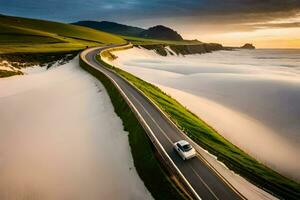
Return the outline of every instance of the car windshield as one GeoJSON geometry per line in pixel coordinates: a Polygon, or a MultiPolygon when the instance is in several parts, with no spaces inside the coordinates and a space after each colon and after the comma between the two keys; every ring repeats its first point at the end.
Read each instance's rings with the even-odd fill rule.
{"type": "Polygon", "coordinates": [[[185,151],[186,152],[191,150],[192,148],[193,147],[189,144],[184,145],[182,147],[183,151],[185,151]]]}

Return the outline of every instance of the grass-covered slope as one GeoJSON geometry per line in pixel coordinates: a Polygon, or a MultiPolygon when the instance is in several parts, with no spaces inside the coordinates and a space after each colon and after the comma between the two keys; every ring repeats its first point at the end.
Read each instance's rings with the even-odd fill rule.
{"type": "MultiPolygon", "coordinates": [[[[256,185],[274,194],[279,197],[286,199],[300,199],[300,184],[293,181],[283,176],[259,162],[237,147],[228,141],[198,117],[177,101],[162,91],[157,87],[125,71],[110,65],[102,61],[100,56],[98,56],[98,60],[134,85],[138,88],[159,107],[163,110],[178,127],[193,140],[211,153],[217,156],[219,160],[232,170],[241,175],[256,185]]],[[[106,55],[110,55],[110,53],[106,53],[106,55]]]]}
{"type": "Polygon", "coordinates": [[[24,18],[7,16],[0,15],[0,53],[31,52],[29,53],[54,52],[62,52],[80,50],[85,48],[88,46],[94,46],[111,43],[118,44],[125,43],[125,40],[115,35],[80,26],[48,21],[24,18]]]}
{"type": "Polygon", "coordinates": [[[99,21],[101,22],[95,21],[79,21],[71,24],[92,28],[98,30],[115,34],[119,35],[134,36],[139,36],[140,33],[146,30],[138,27],[130,26],[113,22],[105,21],[99,21]]]}
{"type": "Polygon", "coordinates": [[[181,41],[168,40],[152,39],[139,37],[127,36],[122,35],[119,37],[121,37],[127,41],[132,43],[134,45],[196,45],[203,44],[203,43],[197,40],[179,40],[181,41]]]}

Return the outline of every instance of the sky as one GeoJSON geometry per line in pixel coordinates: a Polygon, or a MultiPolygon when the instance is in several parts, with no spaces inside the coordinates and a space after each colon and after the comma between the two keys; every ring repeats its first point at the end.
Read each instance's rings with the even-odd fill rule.
{"type": "Polygon", "coordinates": [[[0,0],[0,13],[4,14],[66,22],[73,22],[81,20],[109,20],[147,28],[159,24],[167,25],[176,30],[187,39],[196,39],[206,42],[217,42],[229,46],[239,46],[247,42],[251,43],[260,48],[300,48],[300,0],[183,0],[119,0],[45,0],[41,1],[31,0],[0,0]]]}

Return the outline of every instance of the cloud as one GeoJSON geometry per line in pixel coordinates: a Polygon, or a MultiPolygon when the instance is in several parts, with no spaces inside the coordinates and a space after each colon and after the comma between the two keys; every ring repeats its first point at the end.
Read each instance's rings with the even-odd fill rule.
{"type": "Polygon", "coordinates": [[[135,25],[141,25],[145,27],[153,25],[157,23],[164,23],[171,26],[176,27],[180,24],[185,24],[188,28],[195,25],[200,26],[215,26],[214,29],[218,29],[219,25],[219,29],[229,29],[223,25],[230,26],[238,31],[252,31],[263,28],[288,27],[297,26],[297,23],[268,24],[269,22],[278,20],[279,19],[285,19],[296,18],[300,12],[300,0],[242,0],[244,1],[236,0],[184,0],[168,0],[160,1],[156,0],[150,1],[145,1],[137,0],[134,5],[126,8],[126,12],[124,9],[119,10],[119,15],[112,16],[113,20],[119,21],[135,25]]]}
{"type": "Polygon", "coordinates": [[[300,11],[300,1],[296,0],[284,0],[286,1],[278,0],[242,0],[244,1],[236,0],[184,0],[186,1],[178,0],[168,0],[160,1],[156,0],[150,1],[141,1],[136,1],[137,3],[132,8],[135,12],[128,14],[133,15],[142,13],[144,14],[139,17],[143,18],[154,17],[175,17],[182,16],[180,17],[193,16],[198,17],[215,16],[248,15],[250,14],[255,15],[260,15],[264,14],[265,18],[272,18],[273,15],[278,16],[279,13],[285,13],[285,15],[293,15],[300,11]]]}
{"type": "Polygon", "coordinates": [[[149,1],[139,0],[66,0],[45,0],[41,1],[29,0],[0,0],[0,13],[29,17],[70,22],[87,19],[92,20],[108,20],[121,22],[146,27],[160,23],[164,23],[175,28],[183,24],[189,27],[196,25],[210,27],[214,26],[213,29],[226,30],[235,29],[241,31],[251,31],[264,28],[286,27],[298,26],[298,22],[286,22],[279,24],[269,24],[269,22],[284,19],[294,18],[300,15],[300,0],[211,0],[153,0],[149,1]]]}
{"type": "Polygon", "coordinates": [[[221,18],[229,19],[230,18],[239,18],[244,20],[269,19],[277,18],[281,16],[293,16],[300,11],[300,0],[225,0],[165,0],[153,0],[149,1],[139,0],[84,0],[86,1],[78,0],[45,0],[41,1],[29,0],[0,0],[1,7],[0,12],[10,12],[15,14],[36,15],[50,19],[58,19],[72,21],[89,18],[92,19],[98,19],[100,18],[122,20],[142,19],[161,18],[184,17],[193,17],[196,19],[221,18]],[[240,17],[238,16],[247,16],[248,18],[240,17]],[[40,15],[42,11],[44,15],[40,15]],[[59,7],[64,9],[58,9],[59,7]]]}
{"type": "Polygon", "coordinates": [[[259,29],[260,27],[260,29],[271,28],[300,28],[300,22],[294,22],[290,23],[286,22],[288,23],[264,23],[254,24],[253,26],[259,29]]]}

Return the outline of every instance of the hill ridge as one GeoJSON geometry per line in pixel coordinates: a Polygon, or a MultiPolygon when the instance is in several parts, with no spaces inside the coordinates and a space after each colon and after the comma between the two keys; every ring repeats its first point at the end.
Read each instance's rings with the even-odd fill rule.
{"type": "Polygon", "coordinates": [[[146,29],[134,26],[127,25],[109,21],[100,21],[86,20],[82,20],[84,21],[79,21],[71,24],[92,28],[98,30],[107,32],[120,35],[127,36],[138,37],[154,39],[169,40],[174,40],[178,41],[183,40],[182,36],[179,34],[174,30],[166,26],[162,25],[157,25],[146,29]]]}

